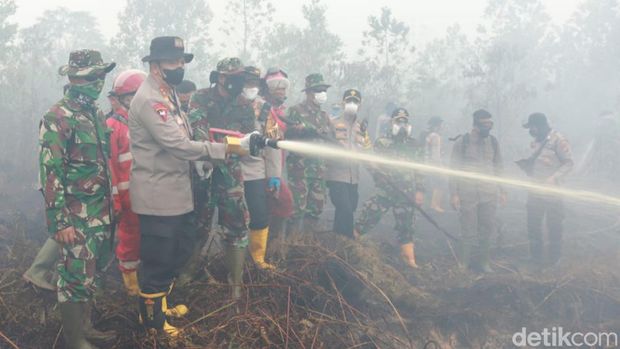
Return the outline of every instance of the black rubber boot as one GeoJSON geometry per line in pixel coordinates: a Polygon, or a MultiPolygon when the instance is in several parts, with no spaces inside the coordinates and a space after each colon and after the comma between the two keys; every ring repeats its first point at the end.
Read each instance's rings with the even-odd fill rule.
{"type": "Polygon", "coordinates": [[[84,323],[84,331],[86,339],[96,344],[104,347],[108,347],[112,345],[116,339],[117,336],[115,331],[100,331],[94,328],[92,322],[92,303],[86,302],[82,304],[84,311],[85,316],[84,323]]]}

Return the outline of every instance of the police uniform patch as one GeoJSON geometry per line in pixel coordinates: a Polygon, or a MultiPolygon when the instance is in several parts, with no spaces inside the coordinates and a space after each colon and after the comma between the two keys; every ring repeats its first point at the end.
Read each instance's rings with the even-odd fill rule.
{"type": "Polygon", "coordinates": [[[165,123],[168,119],[168,109],[165,105],[161,103],[158,103],[153,106],[153,107],[155,111],[162,119],[165,123]]]}

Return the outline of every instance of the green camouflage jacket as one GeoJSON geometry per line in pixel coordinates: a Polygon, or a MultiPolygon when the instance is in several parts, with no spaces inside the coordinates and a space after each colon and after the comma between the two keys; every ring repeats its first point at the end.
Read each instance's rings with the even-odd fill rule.
{"type": "Polygon", "coordinates": [[[103,115],[96,105],[86,97],[69,91],[62,99],[48,110],[40,124],[40,183],[45,200],[48,231],[52,235],[65,228],[72,226],[83,232],[98,232],[108,230],[112,220],[111,214],[110,183],[107,166],[109,134],[103,124],[103,115]]]}

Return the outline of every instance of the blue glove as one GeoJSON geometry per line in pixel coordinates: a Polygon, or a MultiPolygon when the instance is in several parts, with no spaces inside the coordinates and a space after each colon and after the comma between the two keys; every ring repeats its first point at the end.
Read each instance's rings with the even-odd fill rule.
{"type": "Polygon", "coordinates": [[[281,179],[278,177],[270,177],[268,183],[268,187],[270,191],[274,191],[278,192],[280,189],[281,183],[281,179]]]}

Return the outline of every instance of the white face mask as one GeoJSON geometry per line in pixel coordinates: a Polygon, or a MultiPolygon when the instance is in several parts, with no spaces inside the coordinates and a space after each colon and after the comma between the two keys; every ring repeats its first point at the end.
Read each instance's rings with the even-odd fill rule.
{"type": "Polygon", "coordinates": [[[244,88],[243,91],[243,97],[248,100],[252,101],[253,100],[258,96],[259,88],[257,87],[254,87],[250,88],[244,88]]]}
{"type": "Polygon", "coordinates": [[[316,103],[320,105],[325,103],[327,100],[327,92],[325,91],[322,92],[314,93],[314,96],[316,103]]]}
{"type": "Polygon", "coordinates": [[[400,124],[393,124],[392,127],[392,134],[393,136],[397,136],[401,131],[401,129],[405,129],[406,135],[406,136],[410,136],[411,135],[412,127],[410,124],[398,125],[400,124]]]}
{"type": "Polygon", "coordinates": [[[357,114],[358,108],[359,108],[358,104],[350,102],[351,103],[346,103],[344,107],[344,112],[347,114],[352,115],[357,114]]]}

